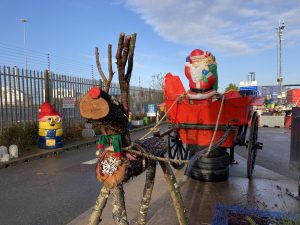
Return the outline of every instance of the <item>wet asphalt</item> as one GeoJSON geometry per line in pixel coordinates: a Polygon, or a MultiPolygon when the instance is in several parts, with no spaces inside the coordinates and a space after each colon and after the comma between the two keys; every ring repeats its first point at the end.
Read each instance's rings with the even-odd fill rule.
{"type": "MultiPolygon", "coordinates": [[[[67,151],[52,157],[39,159],[9,167],[0,169],[0,225],[65,225],[92,206],[95,202],[100,190],[101,186],[95,177],[95,164],[82,164],[82,163],[96,158],[95,153],[96,149],[96,145],[95,144],[81,148],[77,150],[67,151]]],[[[147,132],[144,130],[131,134],[132,140],[140,137],[147,132]]]]}
{"type": "MultiPolygon", "coordinates": [[[[96,144],[76,150],[69,151],[47,158],[43,158],[29,162],[6,168],[0,169],[0,224],[11,225],[61,225],[66,224],[88,209],[93,205],[101,187],[95,178],[95,164],[90,165],[82,163],[95,158],[96,144]]],[[[257,164],[294,180],[298,180],[298,172],[290,168],[289,162],[290,150],[290,130],[281,128],[259,128],[259,140],[264,143],[264,148],[257,156],[257,164]]],[[[236,147],[235,152],[243,157],[246,157],[247,152],[245,147],[236,147]]],[[[141,131],[132,134],[132,140],[136,139],[142,136],[146,131],[141,131]]]]}
{"type": "MultiPolygon", "coordinates": [[[[290,163],[290,154],[291,130],[284,128],[265,128],[263,127],[258,129],[258,141],[263,142],[263,149],[258,151],[256,159],[256,164],[273,171],[296,181],[298,181],[299,175],[299,171],[294,167],[290,163]]],[[[247,149],[244,147],[237,146],[234,152],[247,159],[247,149]]]]}

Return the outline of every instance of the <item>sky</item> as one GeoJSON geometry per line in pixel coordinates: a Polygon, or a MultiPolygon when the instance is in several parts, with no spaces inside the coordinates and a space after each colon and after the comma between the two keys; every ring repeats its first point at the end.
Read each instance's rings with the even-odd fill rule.
{"type": "MultiPolygon", "coordinates": [[[[51,70],[57,73],[88,78],[100,78],[95,65],[94,48],[99,47],[101,65],[107,75],[107,44],[113,44],[113,58],[116,52],[119,34],[123,31],[127,36],[137,32],[137,36],[131,85],[149,87],[153,76],[170,72],[175,75],[179,75],[185,87],[189,85],[184,73],[185,60],[191,51],[198,48],[212,53],[216,58],[218,66],[219,84],[219,91],[224,90],[230,82],[238,85],[240,81],[246,81],[249,72],[254,72],[259,85],[275,85],[278,73],[278,40],[277,29],[279,20],[283,18],[285,23],[282,45],[282,68],[283,84],[300,83],[300,62],[297,55],[300,51],[300,2],[296,0],[209,0],[72,0],[54,0],[50,1],[42,0],[0,0],[0,66],[6,65],[24,67],[24,24],[26,33],[25,47],[27,51],[27,58],[28,68],[35,70],[41,70],[46,69],[49,60],[51,70]],[[25,18],[29,21],[25,24],[19,20],[25,18]]],[[[117,82],[116,74],[113,81],[117,82]]]]}

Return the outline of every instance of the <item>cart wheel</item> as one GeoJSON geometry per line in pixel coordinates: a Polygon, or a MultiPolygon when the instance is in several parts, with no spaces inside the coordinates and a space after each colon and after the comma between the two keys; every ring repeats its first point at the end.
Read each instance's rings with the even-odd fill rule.
{"type": "MultiPolygon", "coordinates": [[[[186,160],[188,157],[188,152],[184,146],[178,132],[176,131],[175,131],[168,135],[168,154],[169,158],[173,159],[186,160]]],[[[171,162],[171,165],[176,169],[180,169],[184,167],[184,163],[175,163],[171,162]]]]}
{"type": "Polygon", "coordinates": [[[253,172],[255,164],[256,155],[257,153],[257,149],[261,149],[262,148],[262,144],[258,142],[257,143],[258,135],[258,117],[257,112],[254,112],[251,119],[251,125],[250,129],[249,138],[246,144],[248,150],[247,167],[247,175],[248,179],[251,179],[252,177],[253,172]]]}

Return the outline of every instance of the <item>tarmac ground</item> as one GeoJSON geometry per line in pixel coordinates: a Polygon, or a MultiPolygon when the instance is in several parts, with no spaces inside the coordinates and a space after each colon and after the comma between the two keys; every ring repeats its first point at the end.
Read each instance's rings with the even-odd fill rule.
{"type": "MultiPolygon", "coordinates": [[[[285,191],[296,192],[298,187],[297,182],[282,176],[260,166],[256,166],[252,180],[248,180],[246,173],[246,160],[237,155],[235,156],[239,164],[230,165],[230,176],[227,181],[215,183],[198,181],[191,178],[181,188],[181,192],[187,212],[187,215],[190,225],[211,224],[213,218],[215,206],[219,204],[232,205],[249,208],[253,208],[288,213],[300,213],[300,202],[286,193],[285,191]]],[[[148,215],[148,225],[155,225],[159,224],[170,225],[179,225],[168,189],[167,185],[164,179],[161,169],[157,169],[157,172],[148,215]]],[[[126,207],[129,224],[134,224],[137,218],[141,198],[145,179],[145,173],[124,185],[126,203],[126,207]]],[[[114,224],[111,211],[111,198],[102,214],[102,221],[100,224],[110,225],[114,224]]],[[[69,225],[80,225],[87,224],[91,210],[91,208],[68,224],[69,225]]],[[[178,182],[182,178],[183,170],[174,171],[178,182]]]]}
{"type": "MultiPolygon", "coordinates": [[[[230,166],[230,175],[228,181],[214,183],[208,182],[202,182],[189,178],[187,182],[181,187],[181,194],[183,198],[186,209],[188,219],[190,225],[207,224],[211,224],[215,213],[215,208],[218,204],[233,205],[240,207],[253,208],[264,210],[298,214],[300,217],[300,202],[290,195],[291,191],[297,193],[299,184],[295,181],[256,164],[252,180],[248,180],[246,173],[246,159],[235,153],[235,159],[239,162],[230,166]]],[[[164,224],[165,225],[174,225],[179,224],[177,218],[163,173],[158,165],[149,211],[147,218],[150,225],[164,224]]],[[[128,222],[133,225],[136,220],[138,215],[139,207],[145,182],[145,173],[135,178],[124,184],[128,222]]],[[[26,155],[6,163],[0,163],[0,167],[5,167],[43,157],[47,157],[48,154],[58,154],[62,151],[66,151],[86,145],[95,144],[96,138],[83,141],[78,140],[60,149],[42,151],[34,149],[26,155]]],[[[101,224],[107,225],[114,224],[112,217],[111,197],[109,200],[101,216],[102,220],[101,224]]],[[[91,208],[67,224],[69,225],[82,225],[87,223],[93,206],[91,204],[91,208]]],[[[182,178],[184,169],[174,171],[178,183],[182,178]]]]}

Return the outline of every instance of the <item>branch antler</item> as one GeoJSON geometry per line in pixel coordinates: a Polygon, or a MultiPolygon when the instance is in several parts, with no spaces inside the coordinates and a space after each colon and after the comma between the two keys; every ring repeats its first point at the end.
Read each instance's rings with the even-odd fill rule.
{"type": "Polygon", "coordinates": [[[131,77],[133,65],[133,61],[134,51],[136,39],[136,33],[135,33],[131,35],[127,35],[125,38],[125,34],[122,32],[119,37],[118,47],[116,55],[117,65],[118,69],[119,81],[121,92],[121,102],[124,107],[125,111],[126,111],[127,116],[129,112],[129,85],[131,77]],[[125,75],[125,69],[127,63],[127,70],[125,75]]]}
{"type": "Polygon", "coordinates": [[[99,61],[99,56],[98,47],[95,48],[96,66],[97,64],[98,71],[103,81],[105,86],[104,85],[104,90],[107,94],[109,92],[110,86],[114,73],[112,69],[112,57],[111,50],[112,46],[110,43],[108,46],[108,80],[106,77],[101,67],[100,60],[99,61]]]}

